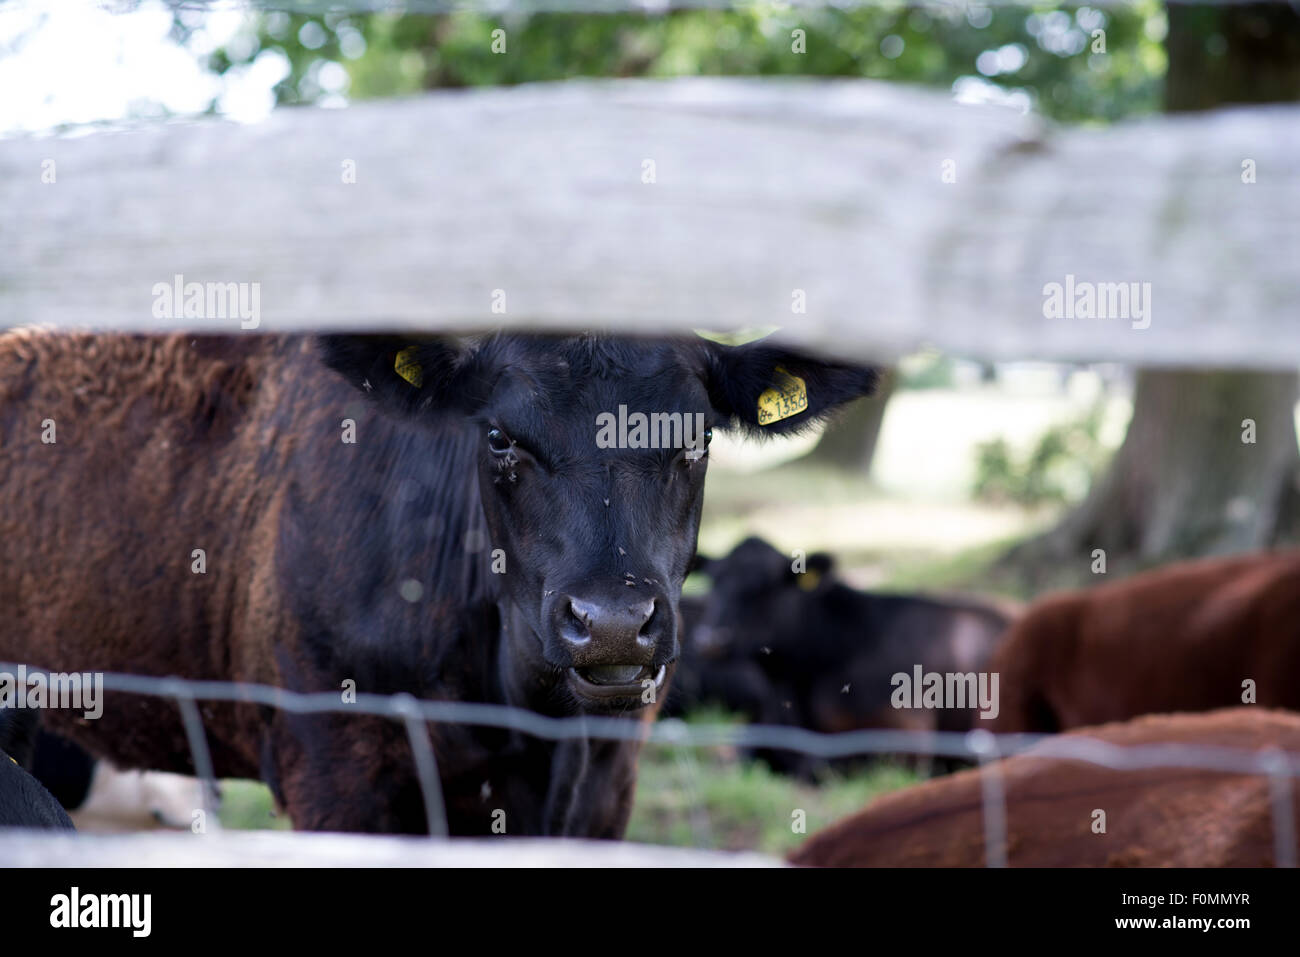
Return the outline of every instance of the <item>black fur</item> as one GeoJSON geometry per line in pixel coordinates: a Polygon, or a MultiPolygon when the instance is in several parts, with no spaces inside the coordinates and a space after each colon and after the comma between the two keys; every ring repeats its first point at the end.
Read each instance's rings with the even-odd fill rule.
{"type": "Polygon", "coordinates": [[[38,715],[33,711],[3,708],[0,712],[0,827],[58,829],[73,830],[73,824],[56,798],[19,763],[31,760],[37,731],[38,715]]]}
{"type": "MultiPolygon", "coordinates": [[[[596,449],[596,416],[623,406],[645,412],[703,413],[707,427],[784,432],[807,424],[872,387],[873,371],[826,363],[766,344],[730,348],[701,340],[652,340],[502,335],[459,342],[361,336],[323,336],[319,347],[327,364],[409,426],[378,440],[370,429],[368,456],[419,482],[427,494],[403,506],[387,502],[388,519],[358,530],[357,555],[427,555],[426,516],[442,518],[436,547],[451,550],[415,566],[425,593],[447,606],[439,641],[417,663],[404,655],[375,656],[355,644],[360,635],[404,633],[407,626],[379,617],[355,590],[339,592],[313,554],[310,512],[289,524],[305,534],[281,539],[300,615],[322,639],[313,645],[318,666],[327,672],[357,674],[362,660],[367,690],[409,690],[414,668],[423,692],[479,701],[502,701],[552,715],[635,712],[644,704],[634,697],[599,702],[575,693],[569,670],[613,653],[596,640],[576,653],[557,637],[565,626],[565,597],[575,593],[602,602],[651,601],[656,610],[642,631],[649,674],[662,667],[670,676],[678,654],[675,605],[694,551],[707,458],[692,461],[678,449],[596,449]],[[758,395],[775,383],[777,365],[807,381],[809,410],[766,429],[757,424],[758,395]],[[397,352],[415,344],[424,379],[418,388],[392,370],[397,352]],[[491,453],[486,436],[497,428],[514,444],[505,456],[491,453]],[[488,574],[490,548],[503,551],[508,573],[488,574]],[[466,537],[484,542],[479,555],[465,555],[466,537]],[[410,428],[429,436],[424,445],[410,428]]],[[[544,801],[526,800],[514,814],[526,833],[619,834],[626,816],[635,749],[619,746],[515,741],[517,776],[551,780],[544,801]],[[614,811],[605,811],[612,793],[620,798],[614,811]]],[[[500,751],[502,734],[443,728],[456,739],[438,754],[448,792],[469,791],[489,776],[497,788],[511,765],[500,751]]],[[[454,795],[450,801],[454,831],[484,831],[489,822],[462,820],[454,795]]],[[[357,567],[358,585],[384,572],[382,563],[357,567]]]]}
{"type": "Polygon", "coordinates": [[[51,792],[66,810],[77,810],[89,796],[95,771],[95,759],[78,745],[60,736],[42,730],[38,737],[29,769],[35,778],[51,792]]]}
{"type": "MultiPolygon", "coordinates": [[[[976,603],[857,591],[834,579],[832,556],[817,552],[806,556],[803,573],[794,572],[792,559],[758,538],[749,538],[721,560],[697,556],[695,568],[712,578],[712,588],[707,598],[683,601],[684,655],[669,708],[677,713],[712,701],[757,722],[792,725],[829,733],[859,728],[900,726],[919,717],[937,730],[967,731],[972,725],[974,709],[899,712],[891,709],[892,675],[920,664],[925,671],[973,671],[986,664],[1009,621],[1000,611],[976,603]],[[966,631],[964,660],[958,653],[955,625],[960,620],[966,631]]],[[[826,764],[787,752],[759,752],[775,769],[807,777],[816,775],[826,764]]],[[[845,768],[856,762],[836,762],[845,768]]]]}

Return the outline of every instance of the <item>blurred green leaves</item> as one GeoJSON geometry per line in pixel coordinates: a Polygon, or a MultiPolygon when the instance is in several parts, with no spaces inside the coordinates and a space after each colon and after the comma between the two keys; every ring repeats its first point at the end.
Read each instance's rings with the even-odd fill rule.
{"type": "Polygon", "coordinates": [[[1014,97],[1063,122],[1101,122],[1158,109],[1163,62],[1164,12],[1157,0],[1137,0],[1130,6],[1101,9],[1043,4],[1016,6],[880,5],[850,9],[802,8],[766,4],[731,10],[683,10],[663,14],[509,14],[499,17],[462,13],[444,15],[380,13],[310,15],[269,12],[256,14],[251,33],[208,56],[208,67],[219,74],[246,65],[265,52],[285,58],[289,72],[275,90],[278,104],[295,104],[404,95],[430,89],[560,80],[574,77],[685,76],[705,75],[863,77],[957,89],[976,98],[1014,97]],[[804,53],[793,52],[795,31],[801,31],[804,53]]]}
{"type": "Polygon", "coordinates": [[[1049,427],[1024,456],[1017,456],[1005,439],[997,438],[980,444],[976,451],[976,475],[971,495],[977,500],[998,504],[1013,503],[1030,507],[1079,501],[1111,454],[1098,438],[1105,407],[1099,403],[1077,420],[1049,427]]]}

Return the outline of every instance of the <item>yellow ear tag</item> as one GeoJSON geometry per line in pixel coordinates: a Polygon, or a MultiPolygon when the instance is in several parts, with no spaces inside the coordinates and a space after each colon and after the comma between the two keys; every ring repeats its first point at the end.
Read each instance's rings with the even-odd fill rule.
{"type": "Polygon", "coordinates": [[[422,369],[416,358],[418,347],[413,346],[400,350],[395,356],[394,371],[402,378],[417,388],[422,387],[422,369]]]}
{"type": "Polygon", "coordinates": [[[813,570],[802,572],[798,577],[798,584],[801,589],[807,591],[812,591],[816,589],[820,582],[820,572],[813,570]]]}
{"type": "Polygon", "coordinates": [[[757,417],[759,425],[765,426],[800,413],[808,408],[808,399],[805,381],[801,378],[790,374],[783,367],[776,367],[776,380],[773,386],[760,394],[757,406],[757,417]]]}

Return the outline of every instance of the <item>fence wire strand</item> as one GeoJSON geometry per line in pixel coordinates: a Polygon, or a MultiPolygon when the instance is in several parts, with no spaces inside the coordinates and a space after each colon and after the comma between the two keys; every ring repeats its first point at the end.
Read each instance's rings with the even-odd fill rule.
{"type": "MultiPolygon", "coordinates": [[[[432,723],[500,728],[551,741],[594,739],[651,743],[676,748],[691,815],[702,808],[705,818],[690,817],[695,842],[708,841],[710,829],[700,792],[695,749],[723,747],[793,751],[824,759],[871,755],[905,754],[972,760],[980,766],[986,863],[988,867],[1007,867],[1007,806],[1001,759],[1030,751],[1033,757],[1081,762],[1116,771],[1177,768],[1262,776],[1269,779],[1275,867],[1297,867],[1297,847],[1293,811],[1294,779],[1300,776],[1300,755],[1274,747],[1251,749],[1195,744],[1117,745],[1088,737],[1022,733],[995,735],[983,729],[966,732],[869,729],[827,734],[789,726],[753,724],[688,724],[675,718],[648,723],[624,718],[588,715],[553,717],[505,704],[418,699],[409,694],[350,693],[345,702],[342,691],[303,692],[257,683],[188,679],[93,671],[105,691],[173,699],[180,711],[196,776],[200,779],[205,814],[214,829],[220,828],[211,798],[216,792],[216,777],[197,701],[216,701],[261,705],[297,714],[351,713],[382,717],[405,723],[432,838],[448,835],[445,803],[428,725],[432,723]]],[[[26,676],[58,674],[23,664],[26,676]]],[[[20,664],[0,661],[0,670],[15,674],[20,664]]]]}
{"type": "Polygon", "coordinates": [[[394,704],[403,718],[412,750],[413,758],[422,794],[430,837],[448,837],[448,828],[443,797],[436,759],[429,733],[428,722],[422,720],[417,700],[409,694],[400,694],[393,697],[394,704]]]}
{"type": "Polygon", "coordinates": [[[196,699],[182,679],[174,678],[164,680],[162,693],[174,698],[180,712],[196,776],[200,782],[200,797],[204,818],[201,833],[220,830],[220,823],[215,804],[217,789],[215,771],[196,699]]]}
{"type": "Polygon", "coordinates": [[[1279,749],[1271,748],[1261,754],[1261,762],[1268,770],[1272,803],[1271,807],[1274,839],[1274,863],[1278,868],[1297,868],[1297,853],[1295,823],[1292,811],[1293,805],[1293,782],[1287,772],[1287,754],[1279,749]]]}

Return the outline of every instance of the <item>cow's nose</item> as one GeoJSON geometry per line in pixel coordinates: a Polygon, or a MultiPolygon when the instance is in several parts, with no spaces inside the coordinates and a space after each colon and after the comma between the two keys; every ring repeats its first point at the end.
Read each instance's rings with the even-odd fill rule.
{"type": "Polygon", "coordinates": [[[559,604],[563,612],[558,634],[568,648],[575,666],[613,664],[640,665],[648,663],[654,655],[656,643],[653,625],[656,619],[657,603],[655,599],[641,600],[631,599],[599,601],[570,596],[559,604]]]}
{"type": "Polygon", "coordinates": [[[650,640],[643,635],[643,631],[653,616],[656,606],[655,600],[608,603],[588,601],[572,597],[568,600],[571,619],[579,626],[576,630],[579,642],[589,638],[598,642],[617,644],[632,641],[650,640]]]}

